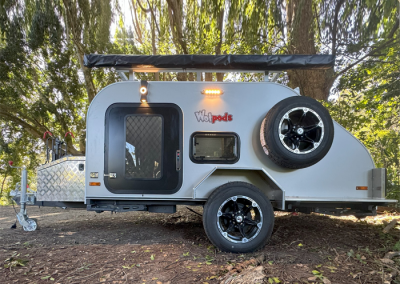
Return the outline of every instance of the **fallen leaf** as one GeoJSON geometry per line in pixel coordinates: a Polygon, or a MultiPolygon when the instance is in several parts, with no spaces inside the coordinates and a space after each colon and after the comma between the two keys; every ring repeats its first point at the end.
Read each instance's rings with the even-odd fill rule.
{"type": "Polygon", "coordinates": [[[380,259],[382,263],[389,264],[394,264],[394,261],[390,259],[384,258],[382,259],[380,259]]]}
{"type": "Polygon", "coordinates": [[[324,284],[331,284],[331,282],[332,281],[328,280],[325,276],[322,280],[324,284]]]}

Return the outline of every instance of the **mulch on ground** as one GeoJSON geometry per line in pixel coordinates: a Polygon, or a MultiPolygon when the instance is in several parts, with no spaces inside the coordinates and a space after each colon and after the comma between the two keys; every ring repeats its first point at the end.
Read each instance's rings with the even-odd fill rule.
{"type": "MultiPolygon", "coordinates": [[[[28,207],[30,217],[37,218],[40,229],[34,232],[24,232],[20,226],[13,230],[9,228],[15,221],[15,214],[12,207],[0,207],[0,283],[185,283],[245,283],[249,281],[271,283],[400,283],[399,269],[400,265],[400,257],[395,257],[385,263],[381,260],[387,252],[400,250],[400,228],[399,224],[386,234],[381,231],[394,218],[400,218],[397,212],[383,214],[360,221],[353,217],[331,217],[315,214],[308,215],[302,214],[295,215],[277,212],[273,236],[267,246],[260,251],[249,254],[235,254],[219,252],[208,240],[202,226],[202,217],[180,206],[176,214],[159,214],[144,212],[134,212],[117,214],[88,212],[83,210],[64,210],[57,208],[46,208],[28,207]]],[[[201,207],[190,207],[196,211],[202,213],[201,207]]]]}

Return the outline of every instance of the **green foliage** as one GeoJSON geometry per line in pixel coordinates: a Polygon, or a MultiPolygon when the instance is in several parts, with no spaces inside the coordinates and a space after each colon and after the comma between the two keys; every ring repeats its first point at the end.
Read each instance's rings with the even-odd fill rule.
{"type": "Polygon", "coordinates": [[[393,246],[393,250],[398,251],[400,251],[400,241],[397,241],[395,245],[393,246]]]}
{"type": "Polygon", "coordinates": [[[389,49],[386,56],[382,56],[373,64],[369,62],[360,65],[343,76],[340,80],[337,88],[340,93],[340,97],[336,100],[326,104],[333,118],[359,139],[367,148],[371,154],[377,167],[382,167],[387,168],[387,176],[388,180],[387,189],[387,198],[400,199],[400,86],[399,82],[400,58],[400,52],[389,49]]]}
{"type": "MultiPolygon", "coordinates": [[[[3,1],[0,8],[0,94],[0,125],[1,129],[0,144],[0,205],[9,203],[8,193],[20,179],[20,171],[8,168],[8,161],[12,160],[16,166],[26,165],[29,173],[28,182],[32,189],[36,189],[35,167],[44,162],[44,148],[43,133],[49,130],[56,136],[63,138],[65,133],[71,130],[77,138],[73,141],[69,135],[66,139],[69,153],[76,155],[85,154],[85,143],[86,113],[89,103],[86,82],[82,77],[79,52],[101,52],[108,53],[119,52],[119,46],[110,40],[110,28],[112,17],[111,4],[107,1],[79,1],[70,9],[76,13],[72,15],[63,1],[31,0],[29,1],[3,1]],[[74,38],[77,28],[84,31],[81,40],[74,38]],[[71,26],[71,22],[77,25],[71,26]]],[[[95,89],[100,89],[117,80],[117,74],[105,70],[95,70],[91,78],[95,89]]]]}
{"type": "Polygon", "coordinates": [[[15,252],[14,252],[12,256],[4,261],[4,268],[12,270],[12,268],[20,266],[24,267],[30,261],[25,259],[17,258],[21,255],[19,253],[15,252]]]}

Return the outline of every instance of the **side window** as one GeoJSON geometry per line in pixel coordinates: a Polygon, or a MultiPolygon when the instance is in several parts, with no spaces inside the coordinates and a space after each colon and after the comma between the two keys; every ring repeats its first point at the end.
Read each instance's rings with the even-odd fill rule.
{"type": "Polygon", "coordinates": [[[125,154],[125,177],[132,179],[160,179],[162,176],[162,148],[163,126],[163,120],[161,115],[131,115],[126,117],[125,123],[126,127],[125,154]]]}
{"type": "Polygon", "coordinates": [[[236,163],[239,159],[239,138],[236,133],[216,132],[194,132],[191,137],[190,158],[195,163],[225,164],[231,164],[236,163]]]}

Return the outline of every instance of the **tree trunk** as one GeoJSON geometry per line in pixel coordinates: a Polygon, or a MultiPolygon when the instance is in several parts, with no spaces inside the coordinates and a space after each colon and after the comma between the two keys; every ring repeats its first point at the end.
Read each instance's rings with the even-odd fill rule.
{"type": "Polygon", "coordinates": [[[82,132],[82,133],[79,137],[79,146],[80,152],[84,155],[85,155],[86,149],[86,132],[82,132]]]}
{"type": "Polygon", "coordinates": [[[177,80],[180,81],[187,81],[187,73],[182,72],[178,72],[180,73],[177,73],[177,80]]]}
{"type": "Polygon", "coordinates": [[[212,81],[213,77],[212,73],[205,73],[205,81],[212,81]]]}
{"type": "MultiPolygon", "coordinates": [[[[287,7],[287,25],[290,32],[289,37],[289,45],[288,49],[290,54],[316,54],[317,51],[315,47],[314,34],[314,20],[311,0],[289,0],[287,7]]],[[[335,79],[335,75],[333,69],[327,70],[290,70],[287,72],[289,79],[289,86],[292,88],[300,87],[301,95],[311,97],[318,100],[327,100],[328,98],[330,89],[335,79]]]]}
{"type": "Polygon", "coordinates": [[[188,80],[191,81],[195,81],[195,73],[191,72],[189,72],[188,75],[188,80]]]}
{"type": "Polygon", "coordinates": [[[88,96],[89,105],[94,98],[97,92],[93,82],[92,74],[90,69],[84,66],[83,58],[84,54],[84,53],[79,51],[77,46],[76,45],[77,55],[79,60],[80,66],[84,76],[85,81],[85,85],[88,96]]]}
{"type": "MultiPolygon", "coordinates": [[[[224,13],[224,9],[221,9],[218,16],[217,23],[217,27],[219,34],[219,40],[215,50],[216,55],[220,55],[221,53],[222,42],[223,38],[222,39],[223,31],[223,25],[224,13]]],[[[224,73],[216,73],[216,77],[217,81],[223,81],[224,73]]]]}
{"type": "Polygon", "coordinates": [[[169,17],[170,26],[173,40],[178,52],[182,51],[183,54],[188,54],[187,46],[186,42],[184,38],[182,25],[183,21],[183,5],[182,0],[167,0],[168,5],[169,17]]]}
{"type": "MultiPolygon", "coordinates": [[[[152,16],[151,26],[152,44],[152,49],[153,55],[156,55],[157,53],[156,42],[155,27],[155,23],[156,19],[152,16]]],[[[159,81],[160,80],[159,73],[157,72],[155,72],[155,81],[159,81]]],[[[149,6],[150,8],[150,5],[149,6]]]]}
{"type": "Polygon", "coordinates": [[[0,193],[0,199],[3,193],[3,190],[5,182],[7,177],[8,171],[6,171],[5,174],[2,184],[2,185],[0,193]]]}
{"type": "Polygon", "coordinates": [[[78,13],[76,3],[73,2],[72,4],[70,0],[63,0],[64,6],[65,7],[66,31],[68,35],[71,39],[74,45],[77,57],[82,71],[84,76],[86,91],[87,89],[88,101],[89,103],[93,100],[97,92],[95,87],[93,81],[92,75],[90,69],[84,66],[84,62],[83,59],[85,51],[84,46],[81,41],[81,35],[82,31],[79,25],[78,13]]]}

